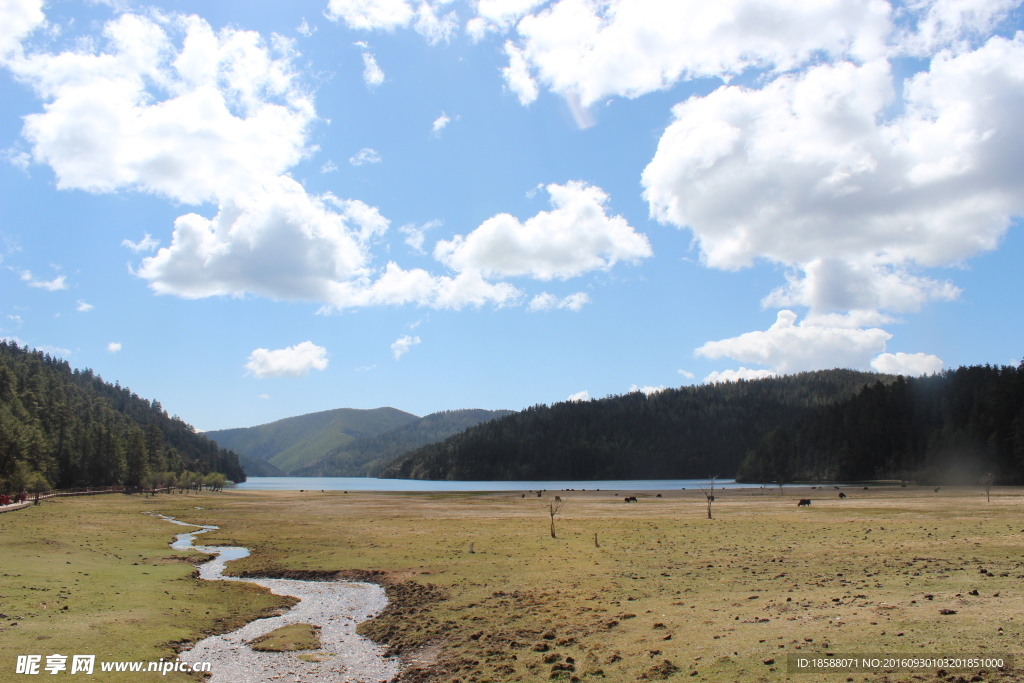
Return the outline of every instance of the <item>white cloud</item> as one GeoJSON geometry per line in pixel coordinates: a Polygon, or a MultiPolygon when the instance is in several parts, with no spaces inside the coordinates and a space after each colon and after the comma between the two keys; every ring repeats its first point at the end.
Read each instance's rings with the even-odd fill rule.
{"type": "Polygon", "coordinates": [[[710,384],[732,382],[743,380],[747,381],[761,379],[774,376],[777,374],[771,370],[757,369],[748,369],[742,366],[736,370],[714,371],[704,378],[703,383],[710,384]]]}
{"type": "Polygon", "coordinates": [[[658,386],[649,386],[651,385],[639,386],[633,383],[626,392],[629,393],[639,392],[649,396],[666,390],[666,387],[660,385],[658,386]]]}
{"type": "Polygon", "coordinates": [[[889,353],[882,353],[871,361],[871,367],[880,373],[895,374],[910,376],[918,376],[937,373],[943,369],[944,362],[937,356],[923,353],[910,354],[899,352],[895,354],[889,353]]]}
{"type": "Polygon", "coordinates": [[[394,342],[391,346],[392,353],[395,360],[399,360],[401,356],[408,352],[412,346],[422,343],[420,337],[416,336],[405,335],[394,342]]]}
{"type": "Polygon", "coordinates": [[[881,328],[826,327],[807,324],[806,320],[797,326],[797,315],[788,309],[778,312],[776,321],[768,330],[749,332],[733,338],[707,342],[695,351],[696,355],[714,359],[728,357],[739,361],[767,365],[776,373],[788,373],[826,368],[843,367],[866,369],[870,363],[871,357],[885,350],[885,343],[893,336],[881,328]]]}
{"type": "Polygon", "coordinates": [[[506,41],[504,49],[509,58],[509,66],[502,69],[502,74],[509,90],[516,94],[521,105],[526,106],[535,101],[539,94],[539,87],[531,75],[527,62],[522,50],[511,41],[506,41]]]}
{"type": "Polygon", "coordinates": [[[572,294],[560,299],[553,295],[545,292],[535,296],[530,302],[527,309],[532,312],[550,310],[555,308],[576,311],[581,310],[583,306],[591,301],[589,296],[583,292],[579,292],[572,294]]]}
{"type": "Polygon", "coordinates": [[[105,192],[128,188],[161,195],[192,205],[234,194],[282,173],[306,155],[305,132],[315,116],[312,103],[293,71],[291,43],[276,37],[269,47],[257,33],[227,28],[216,32],[200,17],[121,15],[104,26],[106,49],[100,53],[87,48],[57,54],[32,54],[9,65],[18,78],[31,85],[46,102],[44,112],[24,116],[23,136],[31,143],[34,161],[49,164],[56,174],[58,188],[105,192]],[[173,38],[183,34],[179,48],[173,38]]]}
{"type": "Polygon", "coordinates": [[[451,119],[443,111],[440,116],[432,122],[432,131],[435,135],[439,135],[440,131],[442,130],[450,123],[451,119]]]}
{"type": "Polygon", "coordinates": [[[26,152],[11,148],[9,148],[2,151],[2,155],[11,165],[20,170],[27,173],[28,169],[32,162],[32,157],[26,152]]]}
{"type": "Polygon", "coordinates": [[[42,0],[5,0],[0,6],[0,64],[7,59],[16,58],[21,49],[20,41],[41,26],[45,25],[45,19],[42,0]]]}
{"type": "Polygon", "coordinates": [[[308,38],[318,29],[315,26],[311,27],[308,23],[304,17],[299,26],[295,30],[301,35],[308,38]]]}
{"type": "Polygon", "coordinates": [[[77,302],[76,311],[81,312],[87,312],[93,310],[94,306],[85,302],[84,300],[79,299],[77,302]]]}
{"type": "Polygon", "coordinates": [[[660,221],[692,229],[706,265],[727,269],[744,268],[760,258],[793,267],[788,286],[772,292],[765,304],[809,306],[814,312],[852,308],[911,311],[928,301],[953,299],[960,292],[954,285],[913,274],[914,267],[947,265],[996,247],[1014,215],[1024,214],[1024,167],[1015,161],[1024,155],[1024,130],[1017,121],[1024,106],[1024,33],[1011,40],[995,37],[975,51],[938,54],[927,70],[907,79],[898,102],[888,62],[822,64],[797,75],[781,76],[758,91],[729,86],[679,104],[642,179],[652,214],[660,221]],[[900,114],[887,119],[894,106],[900,114]]]}
{"type": "MultiPolygon", "coordinates": [[[[788,0],[721,0],[715,3],[667,2],[660,0],[610,0],[598,3],[587,0],[559,0],[540,12],[523,17],[518,23],[519,44],[515,53],[508,50],[512,72],[532,71],[552,91],[561,94],[576,93],[584,108],[610,95],[633,97],[670,87],[681,79],[730,77],[755,67],[783,73],[823,56],[850,57],[863,61],[886,54],[885,40],[891,29],[889,4],[881,1],[837,0],[826,2],[795,3],[788,0]],[[522,56],[522,66],[514,65],[517,54],[522,56]]],[[[476,33],[496,23],[486,20],[471,25],[476,33]]]]}
{"type": "Polygon", "coordinates": [[[915,55],[930,55],[944,48],[962,48],[971,41],[987,35],[1015,8],[1020,5],[1020,0],[912,0],[908,2],[910,26],[899,36],[898,49],[915,55]]]}
{"type": "Polygon", "coordinates": [[[443,16],[438,16],[438,7],[447,3],[442,0],[432,4],[421,0],[416,13],[417,17],[413,28],[426,38],[429,43],[433,45],[443,41],[448,43],[459,26],[457,13],[453,11],[449,12],[443,16]]]}
{"type": "Polygon", "coordinates": [[[566,402],[578,402],[589,401],[591,398],[587,390],[585,390],[572,394],[566,398],[566,402]]]}
{"type": "Polygon", "coordinates": [[[325,174],[334,172],[338,170],[337,166],[332,160],[328,160],[322,164],[320,169],[320,173],[325,174]]]}
{"type": "Polygon", "coordinates": [[[326,348],[314,344],[310,341],[306,341],[283,349],[271,350],[264,348],[255,349],[250,355],[244,367],[258,379],[270,377],[297,377],[306,375],[311,370],[324,370],[328,364],[328,356],[326,348]]]}
{"type": "Polygon", "coordinates": [[[476,4],[476,16],[470,19],[466,25],[466,30],[475,42],[482,39],[490,32],[504,32],[508,30],[521,18],[535,7],[544,4],[545,0],[478,0],[476,4]]]}
{"type": "Polygon", "coordinates": [[[107,351],[110,353],[115,353],[119,352],[122,348],[122,344],[118,342],[112,342],[107,345],[107,351]]]}
{"type": "Polygon", "coordinates": [[[434,251],[435,258],[460,272],[479,272],[485,275],[510,276],[527,276],[544,280],[555,278],[566,279],[594,270],[607,270],[620,261],[635,262],[653,255],[647,238],[633,229],[622,216],[609,216],[604,212],[608,197],[600,188],[576,181],[572,181],[563,186],[552,184],[546,186],[555,210],[541,212],[523,222],[508,214],[499,214],[487,220],[467,236],[456,235],[451,241],[438,241],[434,251]]]}
{"type": "Polygon", "coordinates": [[[21,272],[20,279],[31,287],[44,289],[51,291],[66,290],[68,287],[66,283],[66,276],[60,275],[49,281],[39,280],[33,277],[30,271],[26,270],[21,272]]]}
{"type": "Polygon", "coordinates": [[[192,213],[177,218],[170,245],[143,260],[137,272],[156,292],[191,298],[224,295],[240,296],[247,291],[274,299],[332,301],[335,292],[353,278],[366,276],[369,257],[367,247],[371,238],[386,231],[388,223],[376,209],[356,200],[341,201],[330,196],[316,197],[308,195],[299,183],[286,176],[280,176],[247,193],[243,193],[221,204],[218,214],[211,220],[192,213]]]}
{"type": "Polygon", "coordinates": [[[326,15],[334,21],[343,21],[349,28],[357,30],[378,30],[391,31],[409,26],[425,37],[431,45],[443,41],[448,42],[458,26],[458,18],[455,11],[439,16],[439,9],[443,6],[449,4],[452,0],[438,0],[432,4],[424,0],[420,0],[414,10],[412,4],[404,0],[329,0],[326,15]]]}
{"type": "Polygon", "coordinates": [[[7,318],[12,321],[15,325],[20,326],[23,322],[21,317],[18,315],[12,315],[8,314],[7,318]]]}
{"type": "Polygon", "coordinates": [[[379,86],[385,80],[385,76],[382,70],[377,63],[374,55],[365,51],[362,54],[364,64],[363,79],[368,88],[373,88],[379,86]]]}
{"type": "Polygon", "coordinates": [[[353,166],[360,166],[364,164],[373,164],[380,163],[382,159],[378,152],[371,148],[361,148],[357,154],[349,159],[349,163],[353,166]]]}
{"type": "Polygon", "coordinates": [[[150,234],[146,233],[142,239],[137,242],[133,242],[127,239],[122,240],[121,245],[132,250],[136,253],[154,251],[159,245],[159,240],[153,238],[150,234]]]}
{"type": "Polygon", "coordinates": [[[360,372],[364,372],[372,370],[376,368],[376,364],[369,366],[364,366],[356,367],[353,371],[360,372]]]}
{"type": "Polygon", "coordinates": [[[258,395],[260,396],[257,397],[264,400],[268,400],[272,397],[268,394],[264,394],[266,393],[258,395]]]}
{"type": "Polygon", "coordinates": [[[431,220],[419,227],[414,224],[409,224],[399,227],[399,231],[407,235],[404,241],[409,246],[418,253],[424,253],[423,246],[425,239],[425,232],[431,229],[442,225],[442,221],[438,220],[431,220]]]}
{"type": "Polygon", "coordinates": [[[692,379],[696,376],[693,373],[683,369],[679,369],[678,371],[677,369],[678,374],[679,374],[688,379],[692,379]]]}
{"type": "Polygon", "coordinates": [[[412,20],[414,13],[410,5],[404,0],[329,0],[326,15],[333,21],[343,20],[350,28],[360,30],[391,30],[405,26],[412,20]]]}

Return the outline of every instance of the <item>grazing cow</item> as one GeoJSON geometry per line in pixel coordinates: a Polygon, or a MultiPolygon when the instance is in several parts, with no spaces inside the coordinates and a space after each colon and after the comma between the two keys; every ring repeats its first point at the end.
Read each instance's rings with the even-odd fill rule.
{"type": "Polygon", "coordinates": [[[811,504],[811,500],[809,499],[801,499],[798,503],[798,507],[803,506],[810,506],[811,504]]]}
{"type": "Polygon", "coordinates": [[[638,502],[638,499],[634,496],[629,496],[624,499],[624,502],[628,503],[633,502],[638,502]]]}
{"type": "Polygon", "coordinates": [[[561,500],[560,496],[556,495],[554,498],[555,502],[561,502],[561,500]]]}
{"type": "Polygon", "coordinates": [[[841,492],[839,494],[839,498],[844,499],[847,497],[845,493],[841,492]]]}
{"type": "Polygon", "coordinates": [[[661,498],[662,497],[662,493],[661,495],[660,493],[656,495],[657,498],[661,498]]]}

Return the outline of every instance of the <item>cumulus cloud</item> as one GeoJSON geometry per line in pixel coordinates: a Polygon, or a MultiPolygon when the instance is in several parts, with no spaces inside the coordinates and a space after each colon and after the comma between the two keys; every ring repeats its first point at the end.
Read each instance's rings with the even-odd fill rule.
{"type": "Polygon", "coordinates": [[[38,279],[32,276],[30,271],[26,270],[21,272],[20,279],[31,287],[45,289],[48,291],[56,291],[68,289],[66,282],[66,277],[62,275],[56,277],[52,280],[47,281],[38,279]]]}
{"type": "Polygon", "coordinates": [[[137,242],[133,242],[127,239],[122,240],[121,245],[137,253],[154,251],[159,245],[159,240],[153,238],[150,234],[146,233],[142,239],[137,242]]]}
{"type": "Polygon", "coordinates": [[[653,254],[646,236],[637,232],[620,216],[608,216],[605,209],[608,197],[600,188],[573,180],[564,186],[553,184],[547,186],[554,209],[549,212],[543,211],[523,222],[508,214],[499,214],[487,220],[465,237],[458,235],[451,240],[438,242],[433,253],[436,259],[460,272],[476,272],[497,276],[527,276],[543,280],[572,278],[593,270],[607,270],[620,261],[636,262],[653,254]]]}
{"type": "Polygon", "coordinates": [[[559,298],[551,294],[544,292],[533,297],[528,305],[528,310],[532,312],[543,311],[554,309],[566,309],[574,311],[579,311],[585,305],[591,301],[589,296],[583,292],[578,292],[567,296],[563,298],[559,298]]]}
{"type": "Polygon", "coordinates": [[[119,352],[122,348],[122,344],[118,342],[112,342],[107,345],[107,351],[110,353],[115,353],[119,352]]]}
{"type": "Polygon", "coordinates": [[[704,378],[704,383],[711,384],[730,382],[734,382],[742,380],[753,380],[776,376],[776,373],[770,370],[760,369],[750,369],[741,366],[739,369],[733,369],[722,371],[714,371],[704,378]]]}
{"type": "Polygon", "coordinates": [[[297,377],[306,375],[312,370],[324,370],[328,364],[328,356],[326,348],[314,344],[310,341],[306,341],[283,349],[271,350],[264,348],[257,348],[250,355],[244,367],[258,379],[270,377],[297,377]]]}
{"type": "Polygon", "coordinates": [[[521,105],[526,106],[536,100],[539,94],[539,87],[531,74],[525,57],[522,50],[511,41],[506,41],[504,49],[509,58],[509,66],[502,68],[502,74],[509,90],[516,94],[521,105]]]}
{"type": "Polygon", "coordinates": [[[416,336],[405,335],[394,342],[390,347],[392,351],[394,359],[399,360],[401,356],[408,352],[412,346],[422,343],[420,337],[416,336]]]}
{"type": "Polygon", "coordinates": [[[84,300],[79,299],[77,302],[76,311],[81,312],[87,312],[93,310],[94,306],[85,302],[84,300]]]}
{"type": "Polygon", "coordinates": [[[816,310],[868,309],[915,310],[925,301],[953,299],[960,292],[954,285],[914,274],[913,267],[946,265],[996,247],[1014,215],[1024,212],[1024,169],[1012,160],[1024,153],[1024,133],[1016,122],[1024,100],[1024,34],[1010,40],[995,36],[974,52],[937,54],[929,68],[904,82],[899,116],[886,118],[896,96],[888,62],[822,64],[799,74],[780,77],[759,90],[725,86],[704,97],[693,97],[673,108],[673,118],[642,178],[651,212],[660,221],[692,229],[706,265],[729,269],[747,267],[758,257],[793,267],[788,285],[768,296],[768,305],[804,305],[816,310]]]}
{"type": "Polygon", "coordinates": [[[871,367],[877,371],[882,373],[912,376],[918,376],[937,373],[943,369],[943,362],[938,356],[922,353],[910,354],[899,352],[895,354],[889,353],[882,353],[871,361],[871,367]]]}
{"type": "Polygon", "coordinates": [[[377,63],[374,55],[367,51],[363,51],[362,56],[364,64],[363,78],[366,85],[370,88],[376,87],[383,83],[385,79],[384,73],[377,63]]]}
{"type": "MultiPolygon", "coordinates": [[[[818,3],[794,3],[787,0],[724,0],[715,3],[667,2],[660,0],[611,0],[599,3],[586,0],[559,0],[540,12],[524,16],[517,24],[519,39],[514,52],[505,48],[510,57],[510,74],[535,73],[536,79],[558,94],[576,93],[584,108],[610,95],[633,97],[670,87],[683,78],[729,78],[753,67],[783,73],[824,55],[868,60],[886,54],[885,40],[891,29],[890,6],[882,1],[837,0],[818,3]],[[521,65],[513,64],[521,56],[521,65]]],[[[487,19],[472,25],[477,34],[489,26],[501,26],[500,20],[487,19]]],[[[510,8],[509,21],[527,2],[516,7],[513,3],[495,3],[510,8]]]]}
{"type": "Polygon", "coordinates": [[[696,355],[713,359],[728,357],[742,362],[768,365],[775,373],[787,373],[836,367],[868,368],[872,356],[885,350],[885,343],[893,336],[881,328],[828,327],[796,322],[798,316],[790,310],[783,310],[778,313],[776,321],[768,330],[748,332],[732,338],[707,342],[695,351],[696,355]]]}
{"type": "Polygon", "coordinates": [[[257,188],[222,202],[219,213],[211,220],[194,213],[176,219],[170,246],[143,260],[137,272],[156,292],[190,298],[224,295],[240,296],[247,291],[275,299],[331,301],[335,292],[353,278],[366,276],[369,257],[367,249],[371,238],[387,230],[388,222],[376,209],[356,200],[338,200],[329,195],[317,197],[307,194],[300,184],[286,176],[279,176],[257,188]]]}
{"type": "Polygon", "coordinates": [[[58,188],[98,192],[135,189],[194,204],[232,194],[281,173],[304,157],[306,129],[315,117],[313,106],[293,71],[291,44],[279,37],[268,45],[257,33],[226,28],[217,33],[199,17],[164,16],[146,17],[125,13],[104,26],[105,49],[99,52],[87,47],[58,54],[34,53],[9,65],[17,77],[31,85],[45,102],[44,111],[24,117],[23,135],[31,143],[34,161],[49,164],[56,174],[58,188]],[[173,38],[181,36],[179,48],[173,38]]]}
{"type": "Polygon", "coordinates": [[[591,398],[587,390],[585,390],[572,394],[566,398],[566,402],[578,402],[589,401],[591,398]]]}
{"type": "Polygon", "coordinates": [[[361,148],[357,154],[349,159],[349,163],[354,166],[360,166],[364,164],[373,164],[380,163],[382,159],[378,152],[371,148],[361,148]]]}
{"type": "Polygon", "coordinates": [[[45,24],[45,18],[42,0],[6,0],[0,7],[0,62],[16,57],[21,50],[21,41],[35,30],[45,24]]]}

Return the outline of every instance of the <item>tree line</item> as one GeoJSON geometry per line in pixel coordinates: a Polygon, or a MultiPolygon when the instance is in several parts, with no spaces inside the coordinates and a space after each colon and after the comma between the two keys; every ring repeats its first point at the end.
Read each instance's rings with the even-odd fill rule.
{"type": "Polygon", "coordinates": [[[649,395],[638,392],[588,401],[539,405],[471,428],[459,434],[400,456],[380,472],[380,477],[456,480],[571,480],[701,478],[714,474],[732,478],[747,455],[775,428],[795,422],[802,415],[846,400],[867,385],[894,382],[894,377],[850,370],[837,369],[756,380],[668,389],[649,395]]]}
{"type": "Polygon", "coordinates": [[[72,370],[68,362],[9,341],[0,341],[0,491],[113,485],[146,486],[170,480],[192,482],[198,477],[222,484],[221,478],[207,476],[218,472],[225,480],[245,481],[245,475],[234,452],[223,449],[176,416],[169,416],[158,401],[145,399],[118,384],[107,383],[90,369],[72,370]]]}
{"type": "Polygon", "coordinates": [[[743,481],[845,481],[879,479],[899,479],[931,484],[976,484],[990,479],[1001,484],[1024,484],[1024,362],[1017,366],[966,366],[925,377],[913,378],[898,377],[894,382],[870,384],[847,400],[808,411],[797,420],[772,428],[740,464],[736,478],[743,481]]]}

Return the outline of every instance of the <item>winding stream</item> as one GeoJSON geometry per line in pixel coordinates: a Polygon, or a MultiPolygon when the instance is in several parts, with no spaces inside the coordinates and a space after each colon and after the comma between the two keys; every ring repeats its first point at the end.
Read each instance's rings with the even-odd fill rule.
{"type": "Polygon", "coordinates": [[[333,582],[227,577],[223,575],[226,563],[250,555],[246,547],[194,546],[195,536],[219,527],[190,524],[162,515],[154,515],[176,524],[200,528],[195,531],[179,534],[171,547],[176,550],[196,550],[216,556],[198,567],[200,577],[207,580],[228,580],[258,584],[277,594],[297,597],[300,601],[283,615],[256,620],[233,632],[203,639],[191,649],[180,654],[179,659],[188,663],[210,662],[212,671],[211,683],[375,683],[388,681],[399,674],[400,665],[397,659],[383,657],[383,648],[355,633],[356,626],[383,610],[387,602],[383,588],[373,584],[342,581],[333,582]],[[275,629],[294,623],[309,623],[320,627],[321,649],[296,652],[255,652],[246,643],[275,629]]]}

